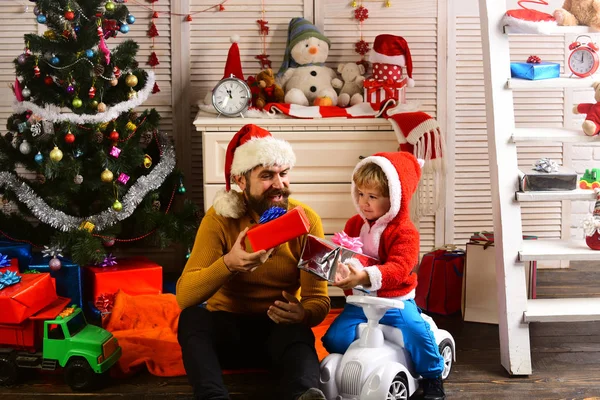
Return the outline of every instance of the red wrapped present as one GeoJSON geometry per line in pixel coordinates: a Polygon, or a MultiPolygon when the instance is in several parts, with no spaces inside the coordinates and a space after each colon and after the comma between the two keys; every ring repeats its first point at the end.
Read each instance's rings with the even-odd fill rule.
{"type": "Polygon", "coordinates": [[[116,294],[120,289],[130,295],[155,294],[162,294],[162,267],[146,258],[141,256],[137,257],[126,258],[117,260],[117,264],[105,267],[88,266],[84,268],[85,272],[84,285],[85,283],[85,296],[88,300],[95,301],[104,295],[116,294]]]}
{"type": "Polygon", "coordinates": [[[0,273],[4,273],[8,271],[13,271],[11,272],[19,273],[19,263],[17,258],[8,258],[0,253],[0,273]]]}
{"type": "Polygon", "coordinates": [[[22,274],[20,282],[6,287],[0,291],[0,324],[19,324],[54,301],[58,298],[53,280],[49,273],[41,273],[37,274],[22,274]]]}
{"type": "Polygon", "coordinates": [[[247,232],[247,237],[254,252],[273,248],[290,240],[309,233],[310,223],[302,207],[298,206],[289,211],[280,217],[263,224],[256,225],[247,232]]]}
{"type": "Polygon", "coordinates": [[[399,80],[395,80],[388,78],[387,80],[367,79],[363,82],[365,102],[368,102],[377,109],[388,100],[392,99],[399,103],[403,104],[406,103],[406,95],[405,91],[407,84],[407,78],[403,78],[399,80]]]}

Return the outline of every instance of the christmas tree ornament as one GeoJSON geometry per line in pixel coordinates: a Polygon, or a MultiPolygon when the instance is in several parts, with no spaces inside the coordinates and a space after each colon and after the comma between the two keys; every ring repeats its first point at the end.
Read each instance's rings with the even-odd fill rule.
{"type": "Polygon", "coordinates": [[[106,169],[101,173],[101,181],[107,183],[109,183],[113,181],[113,174],[110,170],[106,169]]]}
{"type": "Polygon", "coordinates": [[[68,29],[64,29],[61,36],[65,39],[67,39],[67,40],[71,37],[71,33],[68,29]]]}
{"type": "Polygon", "coordinates": [[[185,19],[187,22],[191,22],[193,20],[191,15],[189,14],[188,14],[185,19]]]}
{"type": "Polygon", "coordinates": [[[354,11],[354,15],[355,19],[361,22],[364,22],[367,18],[368,20],[368,9],[361,5],[354,11]]]}
{"type": "Polygon", "coordinates": [[[53,135],[55,131],[54,130],[54,126],[53,122],[45,120],[43,120],[42,123],[42,129],[44,134],[47,135],[53,135]]]}
{"type": "Polygon", "coordinates": [[[110,247],[114,246],[115,242],[115,239],[113,238],[108,238],[103,240],[103,245],[106,247],[110,247]]]}
{"type": "Polygon", "coordinates": [[[89,59],[93,58],[94,56],[95,55],[93,50],[91,49],[87,49],[85,52],[86,57],[89,59]]]}
{"type": "Polygon", "coordinates": [[[61,269],[62,265],[62,264],[59,258],[55,257],[53,257],[49,262],[49,267],[51,271],[55,272],[61,269]]]}
{"type": "Polygon", "coordinates": [[[115,130],[113,128],[113,130],[109,135],[109,139],[114,142],[118,141],[119,137],[120,137],[119,133],[115,130]]]}
{"type": "Polygon", "coordinates": [[[74,150],[73,154],[75,158],[78,158],[82,156],[83,155],[83,151],[79,148],[78,148],[74,150]]]}
{"type": "Polygon", "coordinates": [[[97,106],[97,111],[100,112],[105,112],[107,108],[106,104],[102,102],[100,102],[97,106]]]}
{"type": "Polygon", "coordinates": [[[115,146],[112,146],[110,151],[109,153],[112,157],[117,158],[118,158],[121,152],[121,149],[115,146]]]}
{"type": "Polygon", "coordinates": [[[54,82],[51,76],[47,76],[44,78],[44,82],[47,86],[51,86],[54,82]]]}
{"type": "MultiPolygon", "coordinates": [[[[88,221],[84,221],[80,224],[79,229],[81,230],[85,230],[91,233],[95,227],[95,226],[92,222],[88,221]]],[[[83,178],[82,179],[83,181],[83,178]]]]}
{"type": "Polygon", "coordinates": [[[23,53],[24,54],[20,54],[17,58],[17,61],[19,65],[24,65],[27,59],[27,55],[23,53]]]}
{"type": "Polygon", "coordinates": [[[134,99],[137,97],[137,92],[133,90],[130,90],[128,93],[128,98],[129,100],[134,99]]]}
{"type": "Polygon", "coordinates": [[[386,6],[387,8],[391,7],[391,2],[390,0],[386,0],[385,4],[385,8],[386,6]]]}
{"type": "Polygon", "coordinates": [[[65,143],[70,144],[74,143],[75,139],[75,135],[70,131],[68,131],[64,138],[65,143]]]}
{"type": "Polygon", "coordinates": [[[75,97],[72,102],[72,106],[75,108],[80,108],[82,105],[83,104],[81,99],[79,97],[75,97]]]}
{"type": "Polygon", "coordinates": [[[88,92],[88,96],[91,100],[92,99],[95,97],[96,93],[96,89],[93,85],[92,88],[91,86],[88,92]]]}
{"type": "Polygon", "coordinates": [[[43,174],[39,173],[37,174],[36,175],[36,181],[41,184],[45,184],[46,180],[46,178],[43,174]]]}
{"type": "Polygon", "coordinates": [[[76,34],[78,34],[80,31],[81,27],[79,26],[75,26],[73,29],[76,34]]]}
{"type": "Polygon", "coordinates": [[[23,154],[26,155],[30,153],[31,151],[31,147],[27,140],[23,140],[19,147],[19,151],[23,154]]]}
{"type": "Polygon", "coordinates": [[[186,192],[186,188],[185,188],[183,183],[183,179],[180,179],[180,183],[178,188],[177,189],[177,193],[181,194],[185,194],[186,192]]]}
{"type": "Polygon", "coordinates": [[[159,18],[159,13],[156,11],[154,11],[152,15],[153,20],[154,19],[159,18]]]}
{"type": "Polygon", "coordinates": [[[130,73],[129,73],[126,78],[125,81],[126,85],[133,88],[134,87],[138,84],[138,78],[134,75],[130,73]]]}
{"type": "Polygon", "coordinates": [[[37,78],[39,78],[41,74],[39,66],[37,64],[37,62],[33,69],[34,73],[34,77],[37,78]]]}
{"type": "Polygon", "coordinates": [[[161,204],[159,200],[154,200],[152,203],[152,210],[156,212],[160,211],[161,204]]]}
{"type": "Polygon", "coordinates": [[[94,141],[99,144],[103,142],[104,136],[101,131],[96,131],[93,136],[94,141]]]}
{"type": "Polygon", "coordinates": [[[117,79],[121,77],[122,73],[119,67],[115,66],[113,69],[113,73],[115,77],[116,79],[117,77],[117,79]]]}
{"type": "Polygon", "coordinates": [[[40,14],[36,17],[37,22],[41,24],[45,24],[47,21],[46,15],[40,14]]]}
{"type": "Polygon", "coordinates": [[[122,23],[119,29],[120,32],[124,34],[126,34],[128,33],[130,29],[128,24],[124,23],[122,23]]]}
{"type": "Polygon", "coordinates": [[[150,25],[150,27],[147,34],[149,36],[147,37],[153,38],[160,35],[159,34],[157,28],[153,21],[152,21],[150,25]]]}
{"type": "Polygon", "coordinates": [[[125,127],[127,131],[132,132],[136,130],[137,128],[137,127],[133,122],[129,121],[126,125],[125,127]]]}
{"type": "Polygon", "coordinates": [[[90,101],[89,105],[92,110],[97,110],[99,104],[97,100],[96,101],[95,99],[90,101]]]}
{"type": "Polygon", "coordinates": [[[154,51],[152,51],[149,57],[147,64],[153,67],[160,64],[156,54],[154,51]]]}
{"type": "Polygon", "coordinates": [[[46,39],[52,40],[56,40],[56,32],[50,29],[48,30],[46,30],[43,35],[46,39]]]}
{"type": "Polygon", "coordinates": [[[153,88],[151,92],[152,94],[156,94],[156,93],[160,92],[160,88],[159,88],[157,83],[155,81],[153,88]]]}
{"type": "Polygon", "coordinates": [[[50,153],[49,156],[52,161],[57,162],[61,161],[63,157],[63,152],[56,146],[55,145],[53,149],[50,153]]]}
{"type": "Polygon", "coordinates": [[[353,0],[351,3],[351,7],[356,8],[357,6],[358,5],[356,0],[353,0]]]}
{"type": "Polygon", "coordinates": [[[74,178],[74,183],[78,185],[82,184],[83,180],[83,176],[79,174],[77,174],[74,178]]]}
{"type": "Polygon", "coordinates": [[[21,93],[24,98],[27,99],[31,96],[31,92],[29,88],[26,86],[22,89],[21,93]]]}
{"type": "Polygon", "coordinates": [[[128,14],[128,15],[126,19],[127,23],[130,24],[134,24],[136,20],[135,16],[131,14],[128,14]]]}
{"type": "Polygon", "coordinates": [[[124,173],[120,173],[118,178],[117,179],[118,182],[124,185],[126,185],[130,178],[130,176],[124,173]]]}
{"type": "Polygon", "coordinates": [[[38,14],[39,16],[41,12],[40,11],[39,6],[36,5],[33,10],[34,15],[38,16],[38,14]]]}
{"type": "Polygon", "coordinates": [[[42,153],[38,151],[39,152],[35,155],[34,160],[36,163],[41,165],[44,159],[42,153]]]}
{"type": "Polygon", "coordinates": [[[70,21],[74,20],[75,16],[74,12],[71,9],[67,8],[67,10],[65,10],[64,16],[66,20],[70,21]]]}
{"type": "Polygon", "coordinates": [[[113,87],[118,85],[118,81],[119,83],[118,79],[114,78],[116,79],[112,79],[110,82],[111,86],[113,86],[113,87]]]}
{"type": "Polygon", "coordinates": [[[112,206],[112,208],[113,210],[118,212],[122,211],[122,209],[123,207],[121,202],[117,200],[116,199],[112,206]]]}
{"type": "Polygon", "coordinates": [[[152,158],[147,154],[145,154],[143,164],[145,168],[150,168],[152,165],[152,158]]]}
{"type": "Polygon", "coordinates": [[[69,84],[66,89],[66,92],[71,95],[72,94],[74,94],[75,90],[74,86],[71,84],[69,84]]]}
{"type": "Polygon", "coordinates": [[[221,11],[221,12],[225,10],[225,8],[223,4],[219,4],[219,11],[221,11]]]}
{"type": "Polygon", "coordinates": [[[56,56],[53,56],[52,58],[51,56],[50,63],[55,66],[59,64],[60,63],[60,59],[56,56]]]}
{"type": "Polygon", "coordinates": [[[111,1],[110,0],[105,3],[105,8],[106,10],[111,12],[115,10],[115,4],[111,1]]]}

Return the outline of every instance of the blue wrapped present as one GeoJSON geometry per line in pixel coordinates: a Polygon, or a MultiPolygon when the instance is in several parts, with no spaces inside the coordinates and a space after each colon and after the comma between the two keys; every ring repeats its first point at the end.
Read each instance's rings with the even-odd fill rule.
{"type": "Polygon", "coordinates": [[[0,240],[0,253],[4,255],[8,256],[8,258],[18,258],[19,266],[21,271],[25,270],[29,266],[31,258],[31,245],[24,243],[20,243],[7,240],[0,240]]]}
{"type": "Polygon", "coordinates": [[[35,270],[41,272],[50,272],[51,277],[55,278],[56,282],[56,291],[59,296],[71,298],[71,304],[76,304],[80,307],[83,307],[82,284],[82,276],[81,269],[79,265],[66,258],[60,258],[63,267],[56,271],[51,271],[49,265],[49,258],[45,258],[40,255],[34,255],[29,266],[29,270],[35,270]]]}
{"type": "Polygon", "coordinates": [[[511,62],[511,76],[514,78],[518,78],[532,80],[538,80],[554,78],[558,78],[560,75],[560,64],[551,62],[528,63],[526,62],[511,62]]]}

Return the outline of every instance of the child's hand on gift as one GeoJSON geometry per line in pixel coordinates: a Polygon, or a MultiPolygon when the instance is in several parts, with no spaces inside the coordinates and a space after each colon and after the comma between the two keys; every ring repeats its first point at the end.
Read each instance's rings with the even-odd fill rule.
{"type": "Polygon", "coordinates": [[[273,251],[273,249],[266,250],[262,250],[252,253],[246,252],[244,242],[246,234],[249,228],[245,228],[239,235],[231,249],[223,258],[223,260],[227,268],[232,272],[252,272],[261,265],[266,262],[273,251]]]}
{"type": "Polygon", "coordinates": [[[334,282],[338,282],[348,277],[350,273],[350,270],[347,265],[343,263],[338,261],[335,275],[334,280],[334,282]]]}
{"type": "Polygon", "coordinates": [[[344,290],[349,290],[359,285],[367,287],[371,285],[370,279],[368,273],[363,269],[358,269],[350,264],[345,264],[349,271],[348,276],[339,280],[336,272],[336,280],[333,285],[339,287],[344,290]]]}
{"type": "Polygon", "coordinates": [[[287,303],[282,301],[275,301],[273,305],[269,307],[267,314],[275,323],[288,324],[301,323],[304,319],[305,315],[305,311],[303,306],[297,298],[293,295],[283,291],[282,294],[287,301],[287,303]]]}

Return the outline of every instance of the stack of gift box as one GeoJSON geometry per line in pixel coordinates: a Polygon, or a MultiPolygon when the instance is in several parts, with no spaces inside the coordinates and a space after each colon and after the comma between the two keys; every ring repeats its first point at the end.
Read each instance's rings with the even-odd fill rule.
{"type": "Polygon", "coordinates": [[[408,83],[407,77],[403,77],[401,67],[395,65],[387,64],[373,63],[373,77],[369,79],[365,79],[363,83],[364,91],[364,96],[365,102],[369,102],[375,109],[380,109],[383,104],[390,100],[394,100],[397,103],[406,104],[406,87],[408,83]]]}

